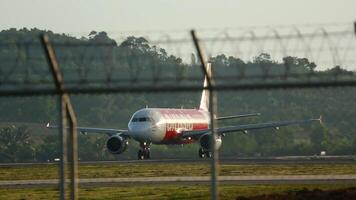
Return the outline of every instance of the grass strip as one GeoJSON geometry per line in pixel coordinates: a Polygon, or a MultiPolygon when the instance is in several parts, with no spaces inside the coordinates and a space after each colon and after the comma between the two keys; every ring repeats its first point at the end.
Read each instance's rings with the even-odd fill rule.
{"type": "MultiPolygon", "coordinates": [[[[160,163],[156,163],[152,164],[121,164],[79,165],[79,178],[103,178],[136,177],[174,176],[205,176],[210,174],[210,165],[205,163],[194,164],[180,163],[182,164],[160,163]]],[[[285,165],[278,165],[274,164],[270,165],[247,165],[223,164],[219,166],[220,171],[220,175],[225,176],[229,175],[233,176],[244,175],[331,175],[337,175],[356,174],[356,164],[297,164],[293,165],[289,164],[285,165]]],[[[54,165],[34,165],[36,166],[0,167],[0,180],[22,180],[45,179],[54,179],[58,178],[58,166],[54,165]]]]}

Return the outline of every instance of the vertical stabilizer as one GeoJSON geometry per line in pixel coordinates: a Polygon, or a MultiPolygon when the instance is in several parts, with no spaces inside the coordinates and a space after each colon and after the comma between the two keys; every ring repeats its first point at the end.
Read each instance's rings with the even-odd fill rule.
{"type": "MultiPolygon", "coordinates": [[[[209,90],[207,89],[204,89],[202,93],[200,104],[199,108],[200,110],[209,111],[209,90]]],[[[207,63],[207,72],[210,76],[211,78],[211,63],[207,63]]],[[[207,77],[205,75],[204,84],[204,88],[206,88],[208,85],[207,77]]]]}

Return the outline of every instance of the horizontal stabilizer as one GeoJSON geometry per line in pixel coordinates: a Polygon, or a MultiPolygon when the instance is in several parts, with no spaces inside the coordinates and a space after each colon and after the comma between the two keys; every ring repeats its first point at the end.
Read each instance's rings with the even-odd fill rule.
{"type": "Polygon", "coordinates": [[[249,113],[249,114],[233,115],[231,116],[217,117],[216,120],[224,120],[229,119],[240,118],[251,117],[255,116],[259,116],[262,114],[260,113],[249,113]]]}

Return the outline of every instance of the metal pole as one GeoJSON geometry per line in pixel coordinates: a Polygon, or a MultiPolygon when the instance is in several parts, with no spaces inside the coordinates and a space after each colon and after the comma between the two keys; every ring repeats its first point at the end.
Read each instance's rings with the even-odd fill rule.
{"type": "Polygon", "coordinates": [[[51,70],[53,78],[54,78],[54,82],[56,86],[57,91],[61,94],[62,93],[64,93],[64,85],[63,78],[56,56],[53,46],[50,43],[48,35],[44,34],[41,37],[42,44],[44,48],[46,58],[51,70]]]}
{"type": "Polygon", "coordinates": [[[70,136],[70,155],[69,153],[70,159],[70,173],[72,178],[71,179],[71,199],[77,199],[78,197],[78,176],[77,178],[78,170],[78,159],[77,138],[77,120],[73,109],[68,94],[63,97],[65,98],[66,106],[66,113],[69,119],[69,126],[71,135],[70,136]]]}
{"type": "Polygon", "coordinates": [[[66,124],[66,115],[64,97],[62,94],[59,96],[60,104],[60,108],[59,106],[60,114],[60,134],[59,136],[61,152],[60,171],[60,199],[63,200],[67,198],[65,198],[66,184],[66,173],[67,153],[67,143],[66,124]]]}
{"type": "Polygon", "coordinates": [[[217,132],[216,131],[217,126],[215,118],[217,111],[217,101],[214,89],[215,83],[211,75],[208,71],[207,65],[207,61],[204,59],[204,55],[201,48],[198,38],[197,38],[194,30],[192,30],[191,33],[193,41],[197,51],[197,53],[202,64],[202,70],[204,74],[207,78],[208,87],[209,91],[209,97],[210,119],[210,129],[212,134],[212,138],[211,143],[212,149],[211,170],[211,199],[216,200],[218,199],[218,161],[219,159],[218,150],[216,147],[217,132]]]}
{"type": "Polygon", "coordinates": [[[57,91],[60,96],[60,123],[61,149],[62,157],[61,155],[60,176],[60,199],[64,200],[67,198],[66,193],[66,175],[68,160],[68,146],[70,151],[69,157],[70,163],[70,179],[71,177],[70,198],[73,199],[77,199],[78,197],[77,193],[78,189],[77,174],[77,162],[78,158],[77,149],[77,134],[76,132],[77,122],[74,111],[71,104],[68,94],[64,89],[64,81],[54,50],[53,46],[49,43],[49,37],[45,34],[41,36],[42,44],[44,48],[45,54],[51,70],[56,88],[57,91]],[[68,142],[67,132],[68,134],[67,118],[69,122],[69,130],[71,135],[68,142]]]}
{"type": "Polygon", "coordinates": [[[207,62],[204,57],[199,41],[194,30],[191,30],[191,33],[194,45],[195,45],[197,53],[198,56],[200,61],[201,61],[202,65],[201,65],[203,73],[207,78],[208,86],[212,86],[211,80],[212,81],[213,81],[209,72],[208,74],[207,66],[207,62]]]}

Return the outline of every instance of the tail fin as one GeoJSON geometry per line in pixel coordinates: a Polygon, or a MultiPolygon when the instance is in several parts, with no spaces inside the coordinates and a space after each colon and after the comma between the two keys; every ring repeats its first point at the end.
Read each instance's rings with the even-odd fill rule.
{"type": "MultiPolygon", "coordinates": [[[[200,104],[199,108],[200,110],[209,111],[209,90],[205,89],[204,89],[202,93],[200,104]]],[[[207,72],[211,77],[211,63],[207,63],[207,72]]],[[[205,75],[204,84],[204,88],[208,86],[207,78],[205,75]]]]}

